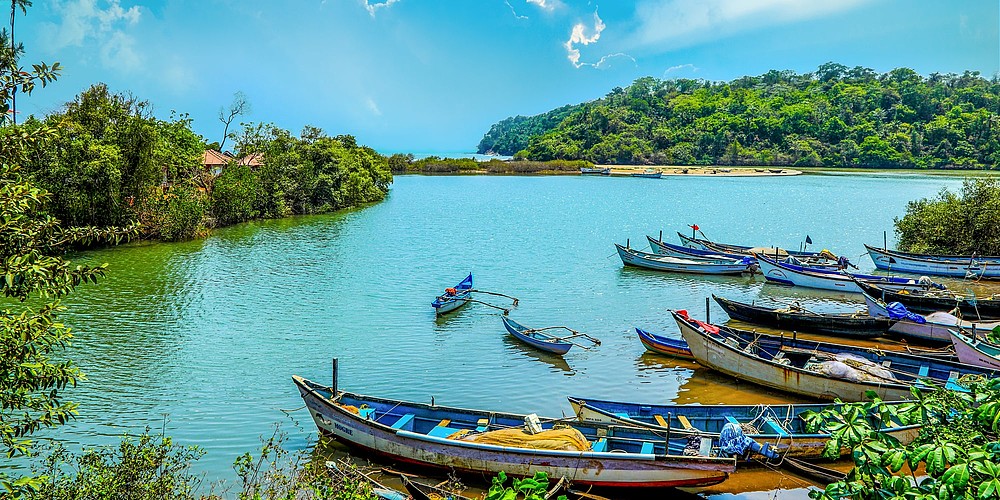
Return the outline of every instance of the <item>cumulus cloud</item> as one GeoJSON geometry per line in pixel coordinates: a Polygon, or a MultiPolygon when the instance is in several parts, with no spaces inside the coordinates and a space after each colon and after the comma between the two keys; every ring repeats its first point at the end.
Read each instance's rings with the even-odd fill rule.
{"type": "Polygon", "coordinates": [[[362,0],[365,8],[374,19],[377,9],[387,8],[401,0],[386,0],[382,2],[370,2],[367,0],[362,0]]]}
{"type": "Polygon", "coordinates": [[[53,52],[72,46],[80,47],[90,43],[95,43],[102,64],[108,67],[126,70],[136,70],[141,64],[141,57],[135,46],[135,40],[127,31],[140,22],[141,10],[138,6],[123,7],[119,0],[68,0],[52,2],[52,10],[58,15],[58,21],[53,23],[43,23],[40,27],[44,47],[53,52]]]}
{"type": "Polygon", "coordinates": [[[570,38],[563,44],[567,52],[567,57],[572,64],[578,68],[585,64],[580,62],[580,51],[575,47],[578,45],[589,45],[598,41],[606,26],[599,16],[595,9],[594,16],[594,25],[592,29],[593,34],[589,36],[586,35],[587,26],[583,23],[578,23],[573,26],[570,38]]]}
{"type": "Polygon", "coordinates": [[[802,0],[645,0],[636,7],[637,28],[631,46],[647,46],[654,45],[661,49],[670,49],[728,36],[742,31],[820,17],[852,9],[859,5],[874,0],[848,0],[826,1],[802,0]]]}

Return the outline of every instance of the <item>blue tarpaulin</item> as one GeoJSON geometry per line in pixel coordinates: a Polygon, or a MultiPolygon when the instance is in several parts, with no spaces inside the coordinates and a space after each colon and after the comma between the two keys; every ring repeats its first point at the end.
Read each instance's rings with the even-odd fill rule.
{"type": "Polygon", "coordinates": [[[908,311],[902,303],[898,302],[891,302],[886,306],[886,310],[890,319],[906,319],[921,324],[926,323],[926,319],[922,316],[908,311]]]}

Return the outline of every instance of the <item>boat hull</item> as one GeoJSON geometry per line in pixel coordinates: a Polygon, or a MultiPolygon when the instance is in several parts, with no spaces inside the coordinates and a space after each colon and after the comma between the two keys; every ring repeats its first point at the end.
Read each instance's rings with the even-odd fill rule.
{"type": "Polygon", "coordinates": [[[548,352],[557,355],[564,355],[569,351],[573,344],[562,342],[553,342],[542,339],[525,332],[527,328],[511,320],[505,316],[501,316],[505,329],[515,338],[525,344],[540,350],[548,352]]]}
{"type": "Polygon", "coordinates": [[[315,384],[296,376],[294,380],[310,414],[321,433],[331,436],[352,448],[407,464],[453,471],[461,473],[495,475],[502,471],[510,475],[528,477],[543,471],[553,478],[565,477],[574,483],[604,487],[652,487],[707,486],[724,481],[736,466],[732,459],[607,452],[539,450],[452,440],[395,428],[366,419],[336,404],[315,384]]]}
{"type": "Polygon", "coordinates": [[[982,257],[978,259],[973,256],[940,256],[912,254],[892,251],[865,245],[869,255],[877,268],[891,271],[943,276],[995,279],[1000,279],[1000,262],[994,257],[982,257]]]}
{"type": "Polygon", "coordinates": [[[694,360],[693,356],[685,341],[678,339],[673,339],[654,334],[638,328],[634,328],[641,342],[647,350],[656,353],[684,359],[694,360]]]}
{"type": "Polygon", "coordinates": [[[934,312],[951,310],[958,306],[964,318],[975,318],[979,320],[1000,320],[1000,300],[994,299],[979,298],[972,300],[966,297],[954,295],[949,296],[931,295],[916,293],[902,293],[879,286],[862,282],[858,284],[862,290],[873,298],[880,299],[887,303],[892,302],[900,302],[910,311],[923,314],[929,314],[934,312]]]}
{"type": "Polygon", "coordinates": [[[696,274],[734,275],[748,272],[750,264],[734,260],[723,264],[724,261],[698,261],[661,256],[638,251],[616,244],[617,251],[624,265],[661,271],[696,274]]]}
{"type": "Polygon", "coordinates": [[[961,362],[995,370],[1000,370],[1000,347],[983,341],[978,339],[974,340],[956,330],[949,330],[949,334],[954,346],[956,355],[961,362]]]}
{"type": "Polygon", "coordinates": [[[451,312],[465,305],[470,302],[472,298],[473,280],[472,273],[455,287],[454,290],[448,289],[456,293],[452,296],[447,293],[437,297],[431,304],[435,311],[435,315],[438,316],[451,312]]]}
{"type": "Polygon", "coordinates": [[[777,262],[768,257],[757,254],[757,263],[766,280],[772,282],[784,285],[805,287],[850,293],[861,293],[862,289],[856,282],[875,283],[888,289],[897,290],[922,290],[932,287],[943,287],[931,282],[899,277],[844,273],[839,271],[827,269],[806,267],[777,262]]]}
{"type": "Polygon", "coordinates": [[[712,297],[732,319],[780,329],[824,334],[834,336],[852,338],[873,338],[881,336],[888,330],[893,321],[886,317],[858,316],[851,314],[822,314],[800,313],[756,306],[733,301],[713,295],[712,297]]]}

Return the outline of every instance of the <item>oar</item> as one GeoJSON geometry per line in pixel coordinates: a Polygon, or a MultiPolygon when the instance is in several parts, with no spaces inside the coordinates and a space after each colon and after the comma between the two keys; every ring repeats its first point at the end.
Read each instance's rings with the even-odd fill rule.
{"type": "Polygon", "coordinates": [[[468,291],[472,292],[485,294],[498,296],[507,298],[513,300],[513,306],[517,306],[520,300],[514,297],[499,293],[475,289],[471,289],[468,291]]]}

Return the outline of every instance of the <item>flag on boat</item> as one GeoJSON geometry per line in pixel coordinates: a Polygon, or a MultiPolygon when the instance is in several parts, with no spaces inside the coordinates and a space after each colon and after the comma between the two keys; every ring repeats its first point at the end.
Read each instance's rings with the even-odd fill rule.
{"type": "Polygon", "coordinates": [[[808,244],[812,244],[813,242],[808,234],[805,239],[805,243],[808,244]]]}
{"type": "Polygon", "coordinates": [[[697,224],[693,224],[688,226],[692,228],[692,229],[696,231],[700,230],[699,226],[697,224]]]}

